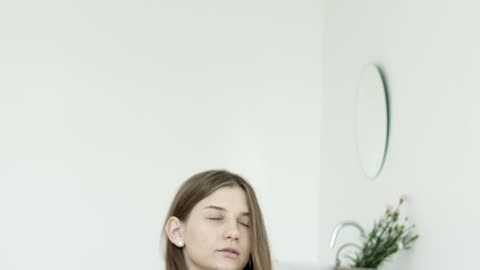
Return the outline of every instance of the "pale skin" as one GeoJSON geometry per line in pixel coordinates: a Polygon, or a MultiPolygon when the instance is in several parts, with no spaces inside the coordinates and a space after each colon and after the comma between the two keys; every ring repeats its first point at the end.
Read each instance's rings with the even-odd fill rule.
{"type": "Polygon", "coordinates": [[[187,220],[183,222],[176,217],[172,216],[167,220],[166,231],[168,238],[173,244],[182,249],[187,266],[189,270],[242,270],[248,262],[249,257],[251,252],[249,214],[246,196],[244,191],[239,186],[221,188],[197,203],[192,210],[187,220]]]}

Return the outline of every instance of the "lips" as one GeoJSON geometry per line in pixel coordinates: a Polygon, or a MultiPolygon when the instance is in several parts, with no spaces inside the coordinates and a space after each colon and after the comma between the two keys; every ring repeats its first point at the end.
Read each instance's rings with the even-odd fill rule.
{"type": "Polygon", "coordinates": [[[236,256],[240,255],[240,253],[237,249],[233,248],[225,248],[218,250],[218,251],[228,255],[228,254],[236,256]]]}

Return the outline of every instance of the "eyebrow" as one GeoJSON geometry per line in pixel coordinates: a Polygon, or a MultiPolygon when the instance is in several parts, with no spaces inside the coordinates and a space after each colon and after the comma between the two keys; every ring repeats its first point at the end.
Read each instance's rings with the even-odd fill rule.
{"type": "MultiPolygon", "coordinates": [[[[204,208],[205,209],[213,209],[225,212],[228,211],[224,208],[219,206],[212,205],[210,205],[204,208]]],[[[242,212],[241,215],[244,216],[250,216],[250,213],[248,212],[242,212]]]]}

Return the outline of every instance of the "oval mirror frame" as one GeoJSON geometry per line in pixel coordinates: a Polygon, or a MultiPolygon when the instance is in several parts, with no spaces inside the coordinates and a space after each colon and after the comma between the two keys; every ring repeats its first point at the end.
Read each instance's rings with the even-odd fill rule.
{"type": "Polygon", "coordinates": [[[363,69],[359,82],[357,90],[356,103],[356,128],[357,150],[363,170],[369,178],[374,179],[378,176],[384,164],[387,150],[389,136],[390,118],[388,96],[387,90],[384,83],[384,77],[381,71],[376,65],[370,64],[363,69]]]}

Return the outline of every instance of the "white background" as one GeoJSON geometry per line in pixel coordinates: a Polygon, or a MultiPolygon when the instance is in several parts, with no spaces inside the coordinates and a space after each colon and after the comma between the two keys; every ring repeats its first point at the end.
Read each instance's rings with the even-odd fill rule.
{"type": "Polygon", "coordinates": [[[320,246],[329,242],[319,243],[320,141],[320,116],[321,108],[323,3],[319,1],[82,1],[1,1],[0,6],[0,270],[147,269],[164,268],[159,242],[166,211],[180,183],[198,171],[214,168],[225,168],[244,175],[255,187],[263,209],[275,260],[285,262],[318,263],[320,246]]]}

